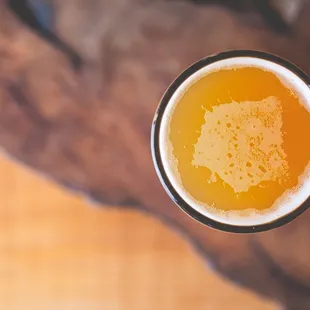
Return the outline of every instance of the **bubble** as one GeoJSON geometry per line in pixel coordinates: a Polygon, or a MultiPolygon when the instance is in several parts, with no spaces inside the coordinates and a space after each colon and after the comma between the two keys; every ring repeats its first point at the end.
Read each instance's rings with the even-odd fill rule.
{"type": "Polygon", "coordinates": [[[252,163],[251,162],[247,162],[246,165],[248,168],[252,167],[252,163]]]}
{"type": "Polygon", "coordinates": [[[261,165],[258,166],[258,167],[262,172],[266,173],[268,171],[265,169],[266,168],[261,165]]]}

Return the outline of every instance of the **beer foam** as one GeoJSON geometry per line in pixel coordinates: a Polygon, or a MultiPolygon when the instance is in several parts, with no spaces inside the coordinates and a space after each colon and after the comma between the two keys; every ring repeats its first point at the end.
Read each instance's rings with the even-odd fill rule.
{"type": "MultiPolygon", "coordinates": [[[[216,174],[232,187],[236,194],[247,191],[249,187],[257,185],[264,181],[275,181],[285,177],[288,171],[288,166],[285,153],[282,147],[282,134],[281,130],[282,124],[281,112],[282,107],[278,99],[272,96],[260,101],[251,101],[239,103],[233,101],[214,107],[212,111],[205,111],[205,123],[202,128],[200,136],[196,145],[192,164],[198,166],[205,166],[214,173],[209,182],[216,182],[216,174]],[[229,115],[229,121],[224,120],[229,115]]],[[[225,69],[249,67],[256,67],[274,73],[286,87],[294,90],[310,114],[310,90],[304,81],[287,69],[270,61],[251,57],[237,57],[232,59],[221,60],[200,69],[183,82],[170,99],[163,116],[159,135],[160,151],[165,171],[171,183],[180,196],[194,209],[205,216],[222,223],[240,226],[250,226],[268,223],[280,218],[296,209],[309,198],[310,188],[310,163],[305,171],[299,178],[299,186],[287,191],[268,209],[260,211],[254,209],[228,211],[220,210],[196,200],[183,188],[180,175],[177,169],[177,162],[173,155],[173,147],[169,139],[170,121],[176,105],[189,88],[199,80],[210,73],[225,69]]]]}
{"type": "Polygon", "coordinates": [[[282,106],[278,99],[274,97],[269,97],[262,101],[237,103],[237,102],[228,103],[213,107],[213,111],[206,111],[205,116],[205,124],[203,125],[201,135],[195,147],[194,157],[192,164],[196,166],[202,166],[206,167],[213,173],[209,182],[215,182],[217,175],[225,182],[231,186],[236,193],[247,192],[251,186],[255,186],[264,181],[275,181],[285,177],[288,171],[288,164],[285,159],[286,155],[282,147],[283,142],[281,129],[282,125],[282,106]]]}

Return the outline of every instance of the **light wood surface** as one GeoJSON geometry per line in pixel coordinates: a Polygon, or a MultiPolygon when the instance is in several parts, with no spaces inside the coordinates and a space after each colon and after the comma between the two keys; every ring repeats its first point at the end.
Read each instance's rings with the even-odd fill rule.
{"type": "Polygon", "coordinates": [[[233,309],[274,310],[278,309],[277,305],[260,299],[255,295],[236,286],[214,274],[195,252],[188,243],[157,220],[134,211],[123,211],[99,208],[91,205],[80,197],[68,193],[26,169],[0,156],[0,309],[11,310],[80,310],[141,310],[189,309],[202,310],[233,309]]]}

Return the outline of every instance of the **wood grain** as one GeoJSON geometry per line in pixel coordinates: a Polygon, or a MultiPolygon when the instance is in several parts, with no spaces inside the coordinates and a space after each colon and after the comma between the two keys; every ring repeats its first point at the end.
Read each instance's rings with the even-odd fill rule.
{"type": "Polygon", "coordinates": [[[270,302],[259,299],[253,294],[226,282],[206,267],[205,263],[181,237],[150,216],[134,211],[121,212],[92,207],[80,197],[73,196],[45,180],[1,157],[0,162],[0,297],[0,308],[8,310],[47,310],[52,309],[71,310],[137,310],[148,309],[152,310],[191,309],[228,309],[236,310],[244,307],[255,310],[277,310],[278,306],[270,302]]]}
{"type": "Polygon", "coordinates": [[[18,20],[7,7],[5,1],[0,0],[0,144],[12,155],[71,189],[78,191],[100,203],[138,207],[166,221],[173,228],[183,233],[201,253],[216,269],[227,277],[266,296],[273,298],[294,309],[301,310],[310,308],[308,274],[295,275],[303,271],[299,266],[300,262],[308,261],[309,252],[304,242],[296,242],[301,238],[308,239],[310,227],[302,224],[310,216],[309,212],[289,226],[292,232],[290,243],[291,249],[287,247],[284,229],[256,237],[230,235],[208,229],[189,218],[173,205],[162,189],[154,172],[149,149],[149,131],[156,105],[166,87],[186,66],[200,58],[218,51],[241,48],[265,50],[288,58],[310,73],[308,21],[310,12],[305,9],[289,35],[278,36],[265,27],[250,26],[236,13],[217,6],[199,7],[191,3],[155,1],[142,4],[134,1],[116,1],[112,3],[104,1],[90,1],[86,3],[81,0],[55,1],[57,34],[83,58],[83,65],[78,71],[65,54],[49,44],[18,20]],[[304,226],[302,233],[294,234],[295,227],[304,226]],[[276,240],[276,248],[269,241],[270,237],[276,240]],[[296,255],[282,255],[288,251],[296,255]]]}

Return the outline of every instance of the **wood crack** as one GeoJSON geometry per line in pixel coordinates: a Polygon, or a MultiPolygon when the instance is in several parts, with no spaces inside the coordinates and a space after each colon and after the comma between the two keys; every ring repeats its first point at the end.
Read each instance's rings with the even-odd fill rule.
{"type": "Polygon", "coordinates": [[[46,128],[51,126],[51,122],[50,122],[44,118],[41,114],[31,103],[20,88],[17,86],[13,84],[11,84],[11,85],[7,87],[8,92],[12,98],[14,103],[22,110],[27,117],[29,119],[40,128],[46,128]]]}
{"type": "Polygon", "coordinates": [[[71,64],[74,69],[78,71],[82,68],[83,64],[83,60],[80,54],[65,42],[58,36],[53,32],[52,28],[46,26],[42,24],[40,20],[30,6],[26,0],[9,0],[8,2],[11,9],[15,14],[22,22],[33,30],[56,48],[66,55],[70,60],[71,64]]]}

